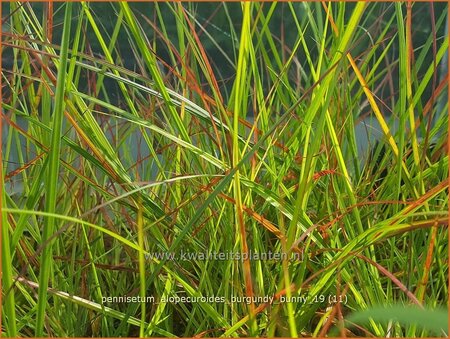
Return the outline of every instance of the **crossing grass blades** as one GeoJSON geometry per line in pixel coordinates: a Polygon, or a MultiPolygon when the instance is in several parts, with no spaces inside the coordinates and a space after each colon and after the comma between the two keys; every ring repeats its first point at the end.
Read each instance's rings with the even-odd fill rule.
{"type": "Polygon", "coordinates": [[[448,134],[447,3],[286,2],[282,3],[71,3],[2,2],[2,207],[2,335],[6,337],[193,337],[347,337],[416,337],[447,336],[448,264],[448,134]],[[372,129],[360,127],[370,118],[372,129]],[[190,259],[180,258],[181,253],[190,253],[190,259]]]}

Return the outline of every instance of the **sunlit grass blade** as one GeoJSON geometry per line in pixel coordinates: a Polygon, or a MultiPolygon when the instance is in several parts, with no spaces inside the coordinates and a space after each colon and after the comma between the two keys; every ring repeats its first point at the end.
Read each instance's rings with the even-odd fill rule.
{"type": "MultiPolygon", "coordinates": [[[[61,139],[61,135],[65,105],[66,83],[71,81],[71,79],[66,79],[67,71],[68,54],[72,11],[72,3],[67,3],[65,11],[63,34],[61,45],[60,63],[58,71],[57,84],[55,98],[55,107],[52,122],[52,132],[49,159],[48,178],[46,184],[46,204],[45,208],[46,212],[50,214],[47,218],[44,226],[42,240],[47,241],[53,233],[55,228],[55,220],[52,215],[56,210],[57,189],[59,178],[61,139]]],[[[45,247],[42,252],[39,279],[38,305],[35,336],[38,337],[43,337],[44,331],[45,314],[47,306],[47,289],[52,268],[52,240],[45,247]]]]}

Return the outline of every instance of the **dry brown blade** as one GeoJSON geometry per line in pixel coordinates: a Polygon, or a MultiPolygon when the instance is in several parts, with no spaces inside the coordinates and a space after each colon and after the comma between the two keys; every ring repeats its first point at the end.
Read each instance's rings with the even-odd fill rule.
{"type": "Polygon", "coordinates": [[[337,312],[337,302],[332,308],[332,310],[327,319],[320,332],[318,336],[320,338],[324,338],[332,324],[333,324],[334,319],[337,312]]]}
{"type": "Polygon", "coordinates": [[[444,78],[438,85],[435,90],[431,95],[431,97],[427,102],[424,107],[422,112],[422,116],[418,117],[415,122],[415,129],[417,130],[425,116],[426,116],[433,107],[435,100],[436,102],[436,97],[438,97],[445,88],[447,86],[449,78],[449,73],[447,73],[444,77],[444,78]]]}
{"type": "MultiPolygon", "coordinates": [[[[342,312],[341,303],[339,303],[337,304],[338,312],[338,318],[339,324],[342,324],[342,326],[338,326],[340,327],[340,332],[342,337],[345,338],[346,336],[346,331],[343,325],[344,324],[344,318],[342,312]]],[[[342,295],[345,296],[348,290],[349,286],[349,284],[348,283],[345,287],[343,292],[342,295]]]]}
{"type": "MultiPolygon", "coordinates": [[[[410,206],[405,209],[402,214],[403,217],[425,202],[432,196],[436,194],[449,186],[449,181],[448,179],[443,181],[428,191],[418,199],[412,202],[410,206]]],[[[393,225],[397,223],[400,218],[397,218],[391,222],[390,225],[393,225]]]]}
{"type": "Polygon", "coordinates": [[[192,236],[193,238],[197,236],[198,233],[202,230],[205,225],[206,227],[207,222],[212,219],[218,217],[218,213],[215,210],[211,209],[211,215],[210,215],[202,222],[196,227],[194,228],[192,232],[192,236]]]}
{"type": "Polygon", "coordinates": [[[432,227],[431,232],[431,238],[429,246],[427,251],[427,255],[425,265],[425,267],[422,278],[418,285],[416,289],[415,294],[419,294],[419,295],[418,299],[422,302],[424,301],[425,291],[425,287],[428,281],[428,277],[431,270],[431,265],[433,260],[433,256],[434,246],[436,238],[437,232],[437,223],[435,223],[436,225],[432,227]]]}
{"type": "Polygon", "coordinates": [[[249,309],[252,315],[256,307],[255,306],[253,300],[254,295],[253,286],[253,281],[251,272],[250,259],[248,255],[249,251],[247,243],[247,237],[244,220],[243,216],[242,209],[237,208],[238,218],[238,222],[240,234],[241,242],[241,249],[243,254],[245,254],[245,257],[243,261],[244,277],[246,287],[245,291],[247,297],[249,297],[251,301],[249,305],[249,309]]]}
{"type": "Polygon", "coordinates": [[[381,265],[370,259],[361,254],[355,254],[358,258],[362,259],[370,264],[374,266],[383,274],[387,277],[405,293],[411,301],[423,309],[423,307],[421,303],[412,292],[408,290],[406,286],[397,278],[394,275],[381,265]]]}
{"type": "Polygon", "coordinates": [[[264,227],[270,232],[275,235],[278,239],[282,240],[286,238],[285,237],[279,229],[268,220],[261,215],[256,212],[252,209],[244,205],[242,205],[245,212],[256,221],[262,225],[264,227]]]}
{"type": "Polygon", "coordinates": [[[117,174],[112,167],[108,164],[107,160],[94,144],[91,141],[82,128],[78,124],[77,122],[68,111],[64,110],[64,114],[74,128],[77,132],[77,134],[80,138],[92,151],[101,164],[108,173],[115,181],[119,183],[123,183],[123,181],[117,174]]]}
{"type": "MultiPolygon", "coordinates": [[[[260,313],[272,304],[269,302],[266,303],[263,303],[256,307],[254,311],[253,316],[255,316],[260,313]]],[[[287,288],[284,288],[284,289],[274,295],[273,298],[274,301],[278,301],[281,297],[286,295],[287,291],[287,288]]],[[[289,288],[290,288],[290,291],[293,292],[296,290],[295,285],[296,284],[292,283],[289,288]]],[[[248,316],[247,316],[243,318],[248,318],[248,316]]]]}
{"type": "Polygon", "coordinates": [[[39,154],[34,158],[20,167],[12,171],[5,175],[4,180],[9,179],[19,174],[28,168],[33,165],[39,160],[47,153],[45,152],[43,152],[39,154]]]}
{"type": "MultiPolygon", "coordinates": [[[[262,225],[264,227],[270,232],[274,234],[277,238],[282,239],[284,238],[284,236],[279,229],[275,226],[268,220],[261,215],[254,211],[250,208],[245,205],[242,205],[242,208],[244,212],[245,212],[256,221],[262,225]]],[[[223,193],[219,193],[219,196],[223,198],[229,202],[233,204],[237,204],[236,203],[235,199],[223,193]]],[[[210,192],[213,190],[210,188],[206,188],[205,186],[201,186],[202,191],[203,190],[207,190],[210,192]]]]}
{"type": "MultiPolygon", "coordinates": [[[[390,200],[384,200],[380,201],[369,201],[358,203],[353,206],[349,206],[346,211],[341,214],[336,216],[329,222],[325,224],[321,225],[318,223],[311,226],[301,235],[299,239],[294,242],[290,250],[295,250],[294,247],[298,249],[298,245],[315,229],[318,228],[323,231],[333,226],[337,222],[342,219],[345,215],[349,214],[353,208],[357,207],[361,207],[367,205],[390,204],[412,204],[413,202],[404,201],[390,200]]],[[[326,219],[330,217],[327,216],[321,220],[326,219]]]]}
{"type": "Polygon", "coordinates": [[[202,338],[206,335],[210,333],[213,333],[219,331],[226,331],[226,328],[219,328],[215,329],[212,329],[201,332],[195,335],[193,338],[202,338]]]}
{"type": "Polygon", "coordinates": [[[314,173],[313,176],[313,180],[315,181],[319,180],[322,176],[329,175],[337,174],[342,175],[339,173],[334,169],[326,169],[328,170],[324,170],[314,173]]]}
{"type": "MultiPolygon", "coordinates": [[[[16,175],[25,170],[31,166],[44,156],[47,152],[43,152],[39,154],[34,158],[19,168],[16,169],[5,175],[5,179],[8,179],[16,175]]],[[[11,127],[12,127],[28,138],[32,139],[40,148],[46,149],[38,140],[34,139],[34,137],[29,134],[23,129],[13,121],[8,118],[5,114],[2,114],[2,119],[5,119],[11,127]]]]}
{"type": "MultiPolygon", "coordinates": [[[[290,250],[298,252],[299,251],[303,251],[298,247],[301,242],[303,242],[310,233],[321,225],[315,224],[311,226],[304,232],[302,234],[292,245],[290,249],[290,250]]],[[[337,218],[332,221],[332,222],[337,219],[337,218]]]]}
{"type": "MultiPolygon", "coordinates": [[[[20,260],[18,255],[18,258],[25,267],[30,264],[36,267],[39,267],[40,263],[38,259],[33,255],[32,250],[24,240],[25,239],[19,239],[19,244],[21,249],[24,253],[24,257],[21,257],[22,260],[20,260]]],[[[16,226],[12,217],[10,219],[10,224],[13,228],[14,227],[16,226]]]]}
{"type": "Polygon", "coordinates": [[[204,62],[209,74],[215,90],[216,95],[218,95],[218,98],[219,102],[223,103],[223,98],[222,98],[218,84],[207,55],[202,43],[198,36],[196,31],[186,12],[186,10],[180,3],[179,5],[180,9],[181,9],[186,21],[197,44],[196,45],[200,51],[202,59],[203,63],[204,62]]]}
{"type": "Polygon", "coordinates": [[[53,3],[54,2],[50,1],[48,2],[47,2],[45,10],[46,16],[46,36],[47,40],[51,43],[52,42],[53,32],[53,3]]]}

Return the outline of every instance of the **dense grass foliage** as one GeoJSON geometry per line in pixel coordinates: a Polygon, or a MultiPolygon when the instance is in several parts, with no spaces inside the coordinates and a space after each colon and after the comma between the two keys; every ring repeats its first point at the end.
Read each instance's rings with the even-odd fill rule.
{"type": "Polygon", "coordinates": [[[144,3],[12,3],[3,6],[2,61],[2,301],[2,336],[106,337],[135,336],[273,337],[330,336],[426,337],[447,335],[448,265],[448,77],[445,54],[448,49],[447,4],[359,3],[144,3]]]}

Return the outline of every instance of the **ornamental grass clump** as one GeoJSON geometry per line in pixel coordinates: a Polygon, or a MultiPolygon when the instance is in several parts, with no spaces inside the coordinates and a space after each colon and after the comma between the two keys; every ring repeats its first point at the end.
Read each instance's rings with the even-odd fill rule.
{"type": "Polygon", "coordinates": [[[447,3],[288,3],[47,3],[13,2],[2,5],[2,265],[3,335],[10,337],[138,337],[164,336],[283,337],[350,336],[409,337],[448,336],[445,308],[448,297],[448,70],[445,65],[448,48],[447,3]],[[425,325],[420,319],[434,319],[425,325]]]}

